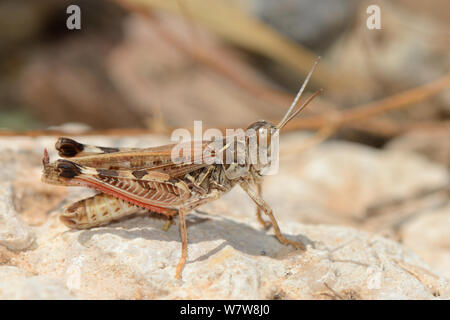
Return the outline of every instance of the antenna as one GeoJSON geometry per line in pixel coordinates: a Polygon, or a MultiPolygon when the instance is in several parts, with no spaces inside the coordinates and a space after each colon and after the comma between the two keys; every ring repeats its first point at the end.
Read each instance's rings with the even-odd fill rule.
{"type": "Polygon", "coordinates": [[[321,57],[319,56],[315,61],[311,69],[303,83],[294,100],[286,113],[283,118],[276,127],[280,129],[289,121],[294,117],[309,104],[310,101],[321,92],[324,90],[322,88],[318,91],[312,96],[296,111],[291,115],[292,110],[294,109],[298,102],[302,94],[312,75],[312,74],[320,61],[321,57]]]}

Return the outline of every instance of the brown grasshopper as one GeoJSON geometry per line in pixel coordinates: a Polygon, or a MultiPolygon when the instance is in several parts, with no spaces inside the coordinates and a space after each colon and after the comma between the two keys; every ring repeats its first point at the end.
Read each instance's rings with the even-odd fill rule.
{"type": "MultiPolygon", "coordinates": [[[[187,232],[185,216],[191,211],[203,204],[218,199],[236,185],[240,185],[257,206],[257,219],[265,228],[272,226],[279,241],[286,245],[291,245],[298,249],[305,250],[304,244],[285,238],[281,232],[271,208],[261,197],[261,186],[263,171],[269,164],[258,161],[249,164],[247,151],[244,151],[244,161],[240,163],[212,163],[205,161],[198,163],[190,161],[173,161],[172,153],[175,144],[141,149],[129,148],[111,148],[86,145],[67,138],[59,138],[55,146],[60,156],[71,160],[59,159],[50,163],[47,151],[44,150],[42,182],[67,186],[85,186],[101,192],[91,197],[74,203],[68,206],[60,217],[61,221],[70,228],[82,229],[100,226],[141,211],[149,211],[165,215],[168,219],[168,228],[174,216],[178,215],[181,241],[181,255],[176,270],[176,278],[180,278],[187,259],[187,232]],[[261,216],[261,210],[269,217],[270,223],[266,222],[261,216]]],[[[280,129],[306,107],[309,103],[321,90],[317,92],[295,111],[293,111],[317,64],[317,59],[293,102],[283,118],[277,126],[265,121],[258,121],[248,126],[255,131],[257,149],[263,148],[260,141],[266,140],[265,148],[267,152],[272,137],[279,133],[280,129]]],[[[200,148],[202,152],[215,141],[202,141],[199,145],[189,141],[192,154],[200,148]]],[[[209,157],[218,157],[217,152],[211,152],[209,157]]],[[[230,148],[229,144],[220,150],[230,148]]],[[[243,144],[249,144],[246,139],[243,144]]]]}

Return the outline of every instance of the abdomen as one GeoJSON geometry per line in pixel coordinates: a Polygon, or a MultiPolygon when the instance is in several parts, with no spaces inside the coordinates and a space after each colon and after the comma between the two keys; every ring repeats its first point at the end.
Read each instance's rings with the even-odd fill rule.
{"type": "Polygon", "coordinates": [[[68,227],[78,229],[85,229],[99,226],[107,224],[115,220],[138,213],[149,211],[145,209],[109,195],[101,193],[76,202],[65,208],[64,212],[60,217],[61,221],[68,227]]]}

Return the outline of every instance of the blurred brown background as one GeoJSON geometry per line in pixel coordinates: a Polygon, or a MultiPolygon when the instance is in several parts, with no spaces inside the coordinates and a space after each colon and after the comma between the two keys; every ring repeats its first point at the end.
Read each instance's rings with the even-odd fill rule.
{"type": "MultiPolygon", "coordinates": [[[[342,115],[343,110],[356,110],[360,106],[427,84],[447,75],[450,65],[449,2],[440,0],[429,5],[419,1],[376,1],[381,9],[381,30],[368,30],[366,9],[372,1],[336,0],[229,1],[171,0],[64,1],[58,0],[2,0],[0,5],[0,127],[3,131],[52,129],[97,130],[116,128],[144,128],[154,132],[168,132],[175,127],[191,128],[194,120],[203,120],[206,127],[245,127],[256,119],[278,120],[287,108],[317,55],[324,57],[307,90],[324,88],[324,92],[290,129],[300,128],[317,130],[342,115]],[[71,3],[81,7],[81,30],[66,29],[67,8],[71,3]],[[316,115],[320,121],[308,123],[308,115],[316,115]]],[[[335,136],[380,147],[393,138],[412,131],[440,132],[440,136],[448,134],[450,111],[450,97],[448,85],[443,85],[419,99],[412,97],[400,108],[347,122],[336,129],[335,136]]]]}

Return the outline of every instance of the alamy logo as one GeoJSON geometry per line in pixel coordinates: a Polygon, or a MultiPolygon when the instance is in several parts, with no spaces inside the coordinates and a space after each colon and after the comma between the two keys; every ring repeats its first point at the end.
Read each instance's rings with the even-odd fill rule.
{"type": "Polygon", "coordinates": [[[240,129],[226,129],[225,135],[218,129],[207,129],[203,134],[202,125],[202,121],[194,121],[194,134],[192,138],[191,132],[185,129],[176,129],[171,136],[171,140],[177,143],[172,150],[171,158],[173,163],[194,164],[225,164],[227,168],[226,173],[230,179],[234,179],[247,172],[250,165],[257,169],[262,175],[271,175],[277,173],[279,166],[279,130],[274,126],[264,121],[257,122],[251,127],[246,130],[240,129]]]}
{"type": "Polygon", "coordinates": [[[81,28],[81,10],[79,6],[77,5],[69,5],[66,10],[66,14],[70,14],[66,21],[66,25],[69,30],[80,30],[81,28]]]}
{"type": "Polygon", "coordinates": [[[366,21],[367,28],[370,30],[379,29],[381,29],[381,11],[379,6],[377,5],[371,5],[367,7],[366,13],[369,14],[369,15],[366,21]]]}

